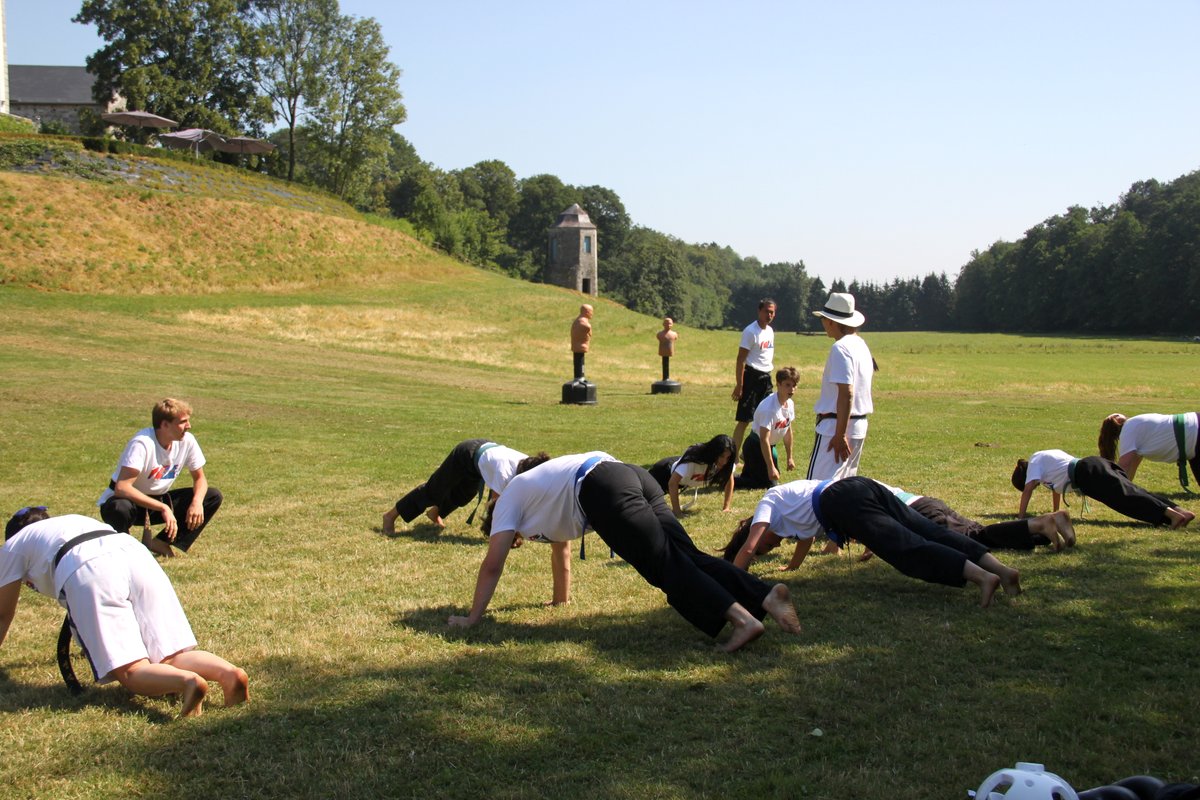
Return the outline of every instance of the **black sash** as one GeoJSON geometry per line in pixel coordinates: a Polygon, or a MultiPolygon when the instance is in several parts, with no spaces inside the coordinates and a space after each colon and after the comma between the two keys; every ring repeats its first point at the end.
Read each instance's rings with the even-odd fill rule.
{"type": "MultiPolygon", "coordinates": [[[[72,635],[72,628],[69,610],[64,618],[57,642],[57,660],[61,676],[69,691],[76,695],[82,693],[83,688],[76,676],[70,660],[70,647],[72,635]]],[[[117,532],[111,529],[102,529],[85,533],[70,539],[60,547],[53,560],[53,567],[55,570],[63,558],[72,548],[84,542],[117,532]]]]}

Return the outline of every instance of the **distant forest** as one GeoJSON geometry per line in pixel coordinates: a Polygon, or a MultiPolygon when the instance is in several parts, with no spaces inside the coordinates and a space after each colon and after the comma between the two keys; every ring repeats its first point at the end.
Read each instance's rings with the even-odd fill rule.
{"type": "Polygon", "coordinates": [[[134,108],[147,108],[180,121],[182,126],[259,133],[280,124],[269,136],[279,149],[272,158],[249,158],[252,168],[332,192],[361,210],[402,218],[419,238],[469,263],[540,281],[546,256],[547,230],[573,202],[583,206],[598,229],[600,293],[637,311],[703,328],[738,328],[751,319],[758,299],[769,294],[779,302],[779,330],[815,330],[810,310],[823,301],[829,289],[853,291],[873,330],[938,330],[1197,334],[1191,323],[1200,299],[1200,174],[1191,173],[1164,185],[1154,180],[1135,183],[1117,204],[1089,209],[1076,206],[1031,228],[1019,242],[997,242],[983,252],[974,252],[952,282],[944,273],[877,284],[835,281],[829,288],[807,274],[803,261],[765,264],[718,244],[691,244],[633,223],[616,192],[603,186],[570,186],[548,173],[520,179],[500,160],[483,161],[465,169],[444,171],[422,160],[395,127],[407,117],[399,87],[400,70],[392,63],[377,20],[342,15],[338,0],[248,0],[236,3],[205,0],[202,14],[186,3],[158,4],[152,13],[134,13],[146,3],[84,0],[74,21],[95,24],[105,45],[86,60],[100,101],[119,91],[134,108]]]}
{"type": "Polygon", "coordinates": [[[1145,334],[1200,334],[1200,324],[1194,323],[1200,303],[1200,171],[1164,184],[1154,180],[1135,183],[1115,204],[1087,209],[1075,205],[1033,227],[1017,242],[998,241],[983,252],[975,251],[953,280],[944,273],[917,278],[899,278],[882,284],[836,281],[829,287],[807,273],[803,261],[765,264],[718,244],[692,244],[632,223],[615,191],[599,186],[573,187],[548,174],[519,180],[503,162],[488,161],[460,171],[444,172],[417,160],[410,148],[408,164],[396,164],[402,177],[388,192],[390,212],[409,220],[430,242],[467,261],[539,281],[546,252],[546,230],[571,203],[579,203],[598,227],[601,294],[640,312],[706,328],[739,327],[751,319],[758,298],[769,295],[779,302],[778,330],[816,330],[809,310],[822,304],[828,291],[852,291],[872,330],[1012,331],[1145,334]]]}

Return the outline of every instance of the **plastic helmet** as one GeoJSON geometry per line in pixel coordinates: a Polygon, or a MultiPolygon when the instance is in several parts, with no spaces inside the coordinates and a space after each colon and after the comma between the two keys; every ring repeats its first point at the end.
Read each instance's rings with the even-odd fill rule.
{"type": "Polygon", "coordinates": [[[1028,762],[1017,762],[1015,769],[1003,769],[995,772],[982,782],[975,796],[977,800],[1079,800],[1078,795],[1067,782],[1057,775],[1046,771],[1043,764],[1028,762]]]}

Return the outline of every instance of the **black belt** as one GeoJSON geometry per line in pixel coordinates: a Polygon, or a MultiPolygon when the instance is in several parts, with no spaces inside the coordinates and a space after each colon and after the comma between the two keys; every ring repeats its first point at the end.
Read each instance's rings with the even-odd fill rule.
{"type": "MultiPolygon", "coordinates": [[[[57,645],[57,659],[60,673],[67,687],[72,694],[81,694],[83,688],[76,676],[70,660],[71,624],[69,610],[61,627],[57,645]]],[[[72,548],[87,541],[118,532],[109,528],[97,530],[78,535],[64,543],[57,552],[53,560],[53,569],[56,569],[60,562],[72,548]]]]}
{"type": "MultiPolygon", "coordinates": [[[[816,421],[819,422],[826,419],[837,418],[837,412],[833,412],[831,413],[818,413],[816,416],[816,421]]],[[[857,419],[865,419],[869,415],[863,414],[858,415],[852,415],[848,418],[852,420],[857,419]]]]}

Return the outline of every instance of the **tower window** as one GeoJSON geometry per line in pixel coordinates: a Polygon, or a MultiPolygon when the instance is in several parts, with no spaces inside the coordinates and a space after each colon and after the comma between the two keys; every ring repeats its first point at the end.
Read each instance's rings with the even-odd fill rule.
{"type": "Polygon", "coordinates": [[[584,236],[584,253],[589,255],[592,251],[592,236],[584,236]]]}

